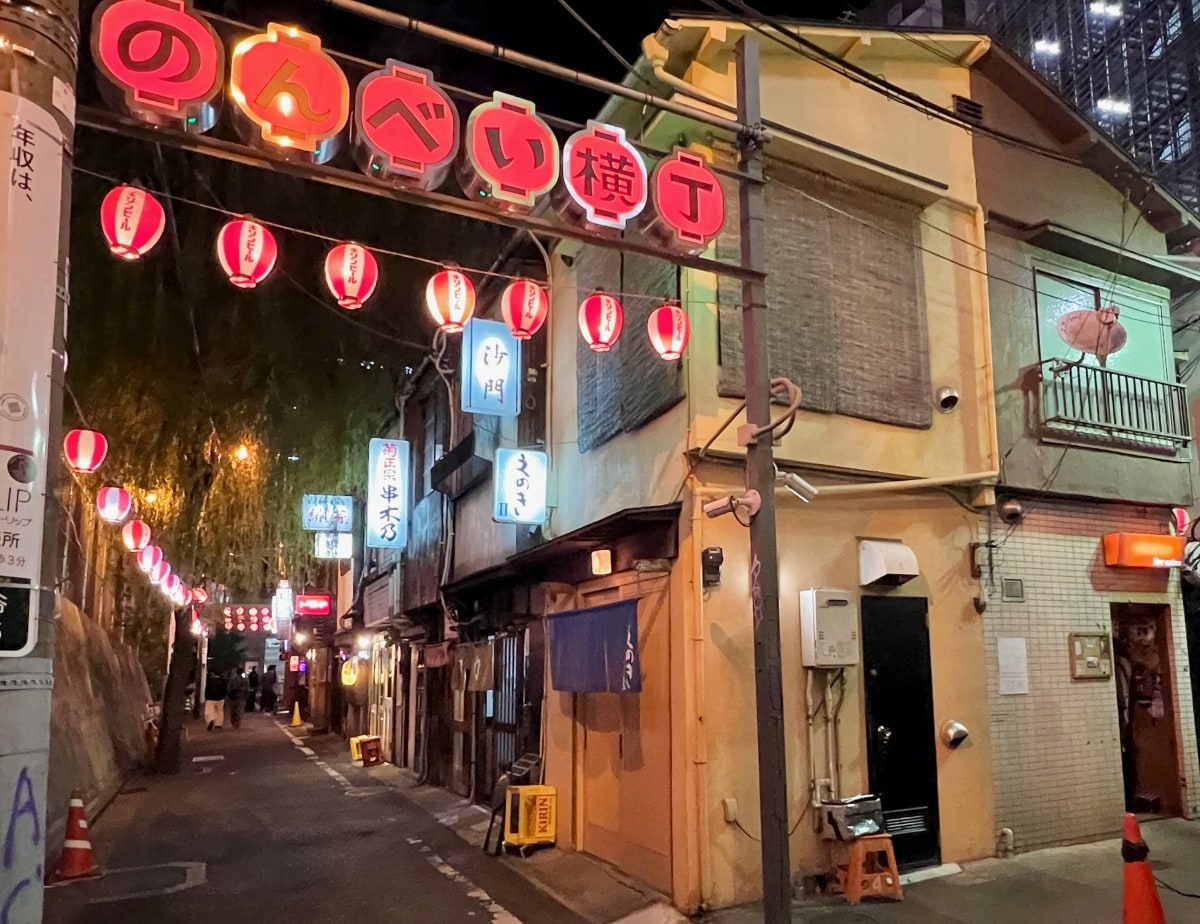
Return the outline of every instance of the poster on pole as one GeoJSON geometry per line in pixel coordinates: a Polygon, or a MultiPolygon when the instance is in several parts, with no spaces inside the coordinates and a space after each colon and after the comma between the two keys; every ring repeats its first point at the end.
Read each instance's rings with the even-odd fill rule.
{"type": "Polygon", "coordinates": [[[0,92],[0,148],[8,168],[0,185],[0,451],[0,658],[28,655],[36,643],[49,438],[51,378],[61,216],[63,135],[54,116],[34,103],[6,92],[0,92]]]}

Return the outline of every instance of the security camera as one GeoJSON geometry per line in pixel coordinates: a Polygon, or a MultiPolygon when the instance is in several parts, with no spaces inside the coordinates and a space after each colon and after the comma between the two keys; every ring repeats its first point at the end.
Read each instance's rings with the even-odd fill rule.
{"type": "Polygon", "coordinates": [[[734,496],[725,497],[704,504],[703,509],[706,516],[713,519],[732,512],[735,500],[734,496]]]}
{"type": "Polygon", "coordinates": [[[1006,523],[1012,525],[1018,524],[1024,519],[1026,512],[1024,506],[1019,500],[1012,498],[1007,498],[999,503],[997,508],[1000,518],[1006,523]]]}
{"type": "Polygon", "coordinates": [[[942,413],[950,413],[957,409],[960,401],[960,396],[957,390],[949,387],[942,387],[937,390],[935,394],[935,404],[938,411],[942,413]]]}
{"type": "Polygon", "coordinates": [[[811,502],[819,493],[819,489],[795,473],[778,473],[777,478],[791,493],[805,503],[811,502]]]}
{"type": "Polygon", "coordinates": [[[740,496],[732,495],[706,503],[703,508],[706,517],[714,519],[726,514],[735,513],[740,520],[743,515],[748,518],[757,514],[761,505],[761,495],[755,490],[751,490],[740,496]]]}

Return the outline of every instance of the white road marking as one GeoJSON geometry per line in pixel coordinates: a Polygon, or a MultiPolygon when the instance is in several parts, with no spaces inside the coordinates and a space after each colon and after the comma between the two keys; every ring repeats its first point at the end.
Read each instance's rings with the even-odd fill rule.
{"type": "Polygon", "coordinates": [[[468,897],[480,904],[490,917],[492,924],[523,924],[518,918],[493,899],[487,892],[477,886],[436,854],[430,854],[426,859],[436,870],[449,879],[464,888],[468,897]]]}
{"type": "Polygon", "coordinates": [[[204,756],[199,756],[193,757],[192,762],[197,763],[213,762],[220,761],[225,759],[223,755],[206,755],[204,756]]]}
{"type": "Polygon", "coordinates": [[[316,752],[307,747],[302,746],[298,748],[301,752],[309,756],[316,756],[316,752]]]}
{"type": "Polygon", "coordinates": [[[206,867],[204,863],[173,862],[156,865],[109,870],[106,876],[111,879],[121,873],[138,872],[168,868],[179,868],[184,870],[184,880],[181,884],[163,888],[95,898],[91,899],[88,904],[111,903],[156,896],[167,895],[190,889],[206,883],[206,867]]]}

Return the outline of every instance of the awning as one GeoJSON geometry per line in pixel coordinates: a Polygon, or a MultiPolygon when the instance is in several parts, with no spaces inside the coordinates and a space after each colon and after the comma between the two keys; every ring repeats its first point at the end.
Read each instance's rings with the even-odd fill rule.
{"type": "Polygon", "coordinates": [[[551,667],[551,687],[556,691],[579,693],[638,693],[642,687],[636,599],[603,606],[557,614],[547,620],[551,667]]]}

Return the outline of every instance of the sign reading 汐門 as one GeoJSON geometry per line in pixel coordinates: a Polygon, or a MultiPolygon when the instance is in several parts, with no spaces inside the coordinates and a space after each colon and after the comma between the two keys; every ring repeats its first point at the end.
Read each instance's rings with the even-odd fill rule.
{"type": "Polygon", "coordinates": [[[520,344],[505,323],[475,318],[464,326],[462,352],[462,384],[461,407],[465,413],[506,417],[517,417],[521,409],[521,387],[520,344]]]}
{"type": "MultiPolygon", "coordinates": [[[[366,175],[425,190],[439,186],[456,160],[463,192],[509,212],[529,211],[554,188],[558,211],[590,228],[620,233],[652,203],[652,214],[641,218],[649,236],[680,251],[697,252],[709,244],[725,220],[724,190],[702,155],[679,149],[661,160],[652,179],[645,159],[621,127],[591,122],[562,145],[530,102],[498,92],[472,110],[463,129],[456,104],[428,70],[393,59],[361,79],[354,93],[353,121],[354,161],[366,175]]],[[[226,51],[210,23],[185,0],[105,0],[94,14],[92,51],[110,103],[151,124],[203,133],[215,126],[226,51]]],[[[350,87],[344,71],[315,36],[293,26],[270,23],[265,31],[238,40],[230,56],[230,95],[237,128],[249,143],[266,146],[282,158],[324,164],[336,156],[351,120],[350,87]]]]}
{"type": "Polygon", "coordinates": [[[495,463],[493,520],[500,522],[539,525],[545,523],[547,507],[548,455],[543,451],[502,449],[496,451],[495,463]]]}
{"type": "Polygon", "coordinates": [[[320,532],[351,532],[353,528],[353,498],[349,496],[337,495],[309,494],[302,497],[302,529],[320,532]]]}
{"type": "Polygon", "coordinates": [[[1102,537],[1106,565],[1112,567],[1162,569],[1182,567],[1186,541],[1186,537],[1165,534],[1111,533],[1102,537]]]}
{"type": "Polygon", "coordinates": [[[371,440],[369,445],[366,544],[369,548],[403,549],[406,545],[408,528],[409,469],[410,461],[408,441],[376,438],[371,440]]]}

